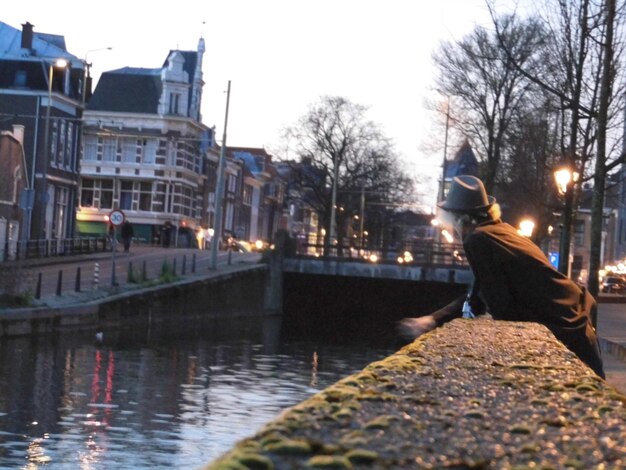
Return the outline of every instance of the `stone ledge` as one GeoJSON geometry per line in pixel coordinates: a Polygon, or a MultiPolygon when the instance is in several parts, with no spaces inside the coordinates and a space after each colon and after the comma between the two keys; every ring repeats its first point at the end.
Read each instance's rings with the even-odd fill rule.
{"type": "Polygon", "coordinates": [[[490,469],[512,468],[626,468],[626,398],[597,376],[540,324],[495,321],[486,319],[468,320],[459,319],[435,330],[383,360],[376,362],[284,412],[253,436],[240,442],[230,451],[208,465],[205,469],[383,468],[387,469],[418,468],[490,469]]]}

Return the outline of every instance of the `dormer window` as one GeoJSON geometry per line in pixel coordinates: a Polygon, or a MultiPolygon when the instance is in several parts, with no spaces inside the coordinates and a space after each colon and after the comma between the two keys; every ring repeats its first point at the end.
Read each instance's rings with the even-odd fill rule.
{"type": "Polygon", "coordinates": [[[181,96],[180,93],[171,93],[170,95],[169,108],[169,113],[172,114],[179,114],[179,105],[181,96]]]}
{"type": "Polygon", "coordinates": [[[27,74],[25,70],[19,70],[15,72],[14,81],[14,86],[19,88],[23,88],[26,87],[27,81],[27,74]]]}

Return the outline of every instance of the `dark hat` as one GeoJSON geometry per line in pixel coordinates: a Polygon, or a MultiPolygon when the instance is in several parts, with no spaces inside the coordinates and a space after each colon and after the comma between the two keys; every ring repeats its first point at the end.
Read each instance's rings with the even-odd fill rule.
{"type": "Polygon", "coordinates": [[[481,210],[485,210],[492,206],[496,201],[494,197],[487,195],[485,188],[481,180],[473,176],[467,175],[461,175],[454,178],[446,199],[438,204],[440,208],[448,211],[459,212],[473,212],[481,210]]]}

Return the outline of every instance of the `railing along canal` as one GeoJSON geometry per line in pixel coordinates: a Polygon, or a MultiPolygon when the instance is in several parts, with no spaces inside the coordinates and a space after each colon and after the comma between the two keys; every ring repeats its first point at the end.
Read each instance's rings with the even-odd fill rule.
{"type": "Polygon", "coordinates": [[[296,247],[296,256],[303,258],[322,258],[338,260],[348,262],[368,262],[384,264],[396,264],[410,266],[468,267],[468,263],[464,255],[462,244],[441,243],[432,241],[414,241],[406,242],[394,247],[382,247],[370,246],[358,247],[347,245],[326,246],[322,244],[298,243],[296,247]]]}
{"type": "Polygon", "coordinates": [[[109,251],[111,248],[109,237],[79,237],[77,238],[41,239],[35,240],[6,242],[0,251],[0,261],[41,258],[56,256],[82,254],[109,251]]]}

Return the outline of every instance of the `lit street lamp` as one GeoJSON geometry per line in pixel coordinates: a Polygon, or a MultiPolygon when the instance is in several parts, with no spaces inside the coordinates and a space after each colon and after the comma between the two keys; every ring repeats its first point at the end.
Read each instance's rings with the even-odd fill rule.
{"type": "Polygon", "coordinates": [[[529,219],[522,219],[519,224],[519,228],[518,232],[522,235],[528,238],[531,238],[535,227],[535,224],[533,220],[529,219]]]}
{"type": "Polygon", "coordinates": [[[559,244],[559,255],[558,270],[562,273],[568,276],[570,275],[569,271],[570,245],[572,222],[574,199],[574,184],[578,179],[579,174],[571,169],[570,165],[563,165],[554,170],[555,180],[560,194],[564,196],[565,200],[565,204],[563,214],[563,219],[559,244]]]}

